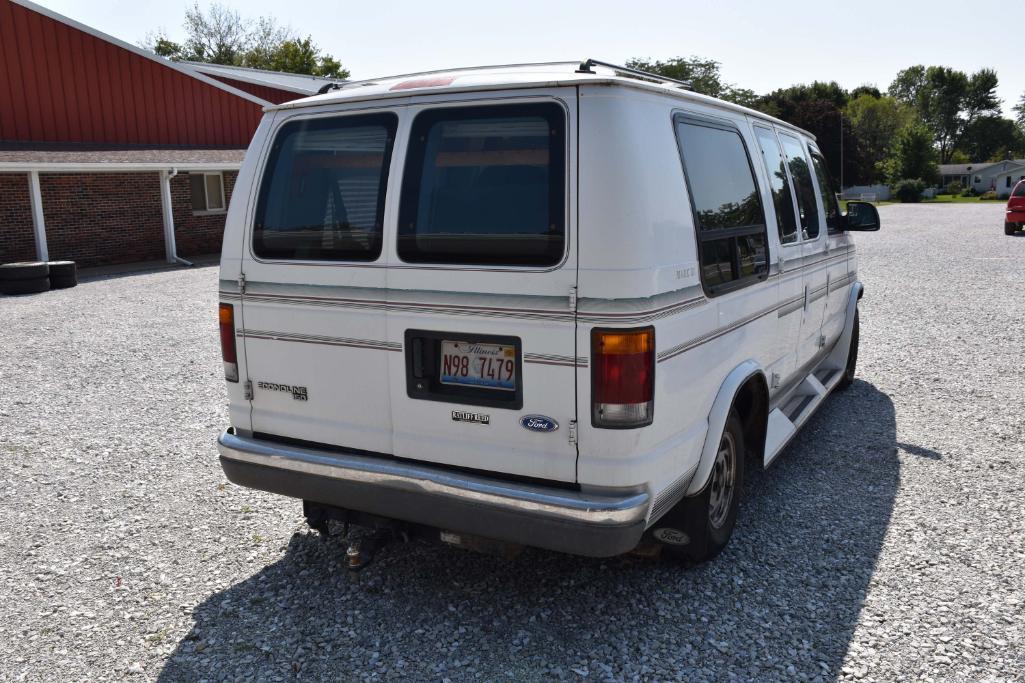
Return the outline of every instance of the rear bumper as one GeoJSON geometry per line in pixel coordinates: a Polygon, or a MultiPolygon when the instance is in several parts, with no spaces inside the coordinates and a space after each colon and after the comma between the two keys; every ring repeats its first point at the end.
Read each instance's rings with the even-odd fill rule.
{"type": "Polygon", "coordinates": [[[221,466],[229,480],[242,486],[453,531],[581,555],[603,558],[627,552],[637,545],[643,533],[650,502],[649,493],[591,494],[501,480],[447,470],[440,467],[341,451],[313,449],[224,433],[218,439],[221,466]]]}
{"type": "Polygon", "coordinates": [[[1017,211],[1007,211],[1005,215],[1006,216],[1005,221],[1013,223],[1025,223],[1025,211],[1017,211]]]}

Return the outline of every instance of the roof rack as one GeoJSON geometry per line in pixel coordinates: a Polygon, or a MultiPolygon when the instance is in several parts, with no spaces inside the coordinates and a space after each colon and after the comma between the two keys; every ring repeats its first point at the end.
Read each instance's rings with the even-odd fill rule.
{"type": "Polygon", "coordinates": [[[593,66],[600,66],[612,69],[617,74],[662,84],[672,84],[682,89],[693,91],[694,89],[691,82],[683,80],[670,78],[654,73],[622,66],[589,58],[580,63],[576,73],[595,73],[592,69],[593,66]]]}
{"type": "Polygon", "coordinates": [[[657,74],[589,58],[581,62],[565,61],[478,66],[433,70],[381,77],[355,81],[349,81],[325,84],[317,93],[324,94],[333,90],[351,89],[357,87],[374,85],[383,80],[428,76],[461,71],[495,70],[519,67],[546,66],[577,66],[576,73],[594,74],[592,66],[602,66],[613,70],[616,74],[656,83],[667,85],[671,84],[686,90],[694,90],[691,82],[662,76],[657,74]]]}

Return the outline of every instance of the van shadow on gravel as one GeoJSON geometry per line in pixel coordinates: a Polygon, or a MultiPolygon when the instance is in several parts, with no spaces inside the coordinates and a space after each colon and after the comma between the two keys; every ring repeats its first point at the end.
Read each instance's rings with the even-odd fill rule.
{"type": "MultiPolygon", "coordinates": [[[[716,561],[694,568],[632,558],[594,560],[529,549],[512,561],[419,543],[390,545],[359,576],[345,572],[342,542],[322,541],[314,532],[294,534],[279,560],[195,607],[193,628],[166,662],[159,681],[255,677],[294,679],[353,678],[464,679],[640,678],[739,679],[806,678],[830,680],[838,677],[884,540],[899,483],[895,415],[890,397],[860,380],[847,391],[833,395],[768,472],[750,474],[740,521],[730,546],[716,561]]],[[[913,454],[917,446],[901,443],[901,448],[913,454]]]]}

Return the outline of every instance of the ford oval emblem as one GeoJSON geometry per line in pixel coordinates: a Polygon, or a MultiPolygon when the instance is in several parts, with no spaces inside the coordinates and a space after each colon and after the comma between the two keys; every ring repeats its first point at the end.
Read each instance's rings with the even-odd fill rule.
{"type": "Polygon", "coordinates": [[[526,429],[537,432],[553,432],[559,428],[558,422],[551,418],[541,415],[528,415],[521,418],[520,423],[526,429]]]}

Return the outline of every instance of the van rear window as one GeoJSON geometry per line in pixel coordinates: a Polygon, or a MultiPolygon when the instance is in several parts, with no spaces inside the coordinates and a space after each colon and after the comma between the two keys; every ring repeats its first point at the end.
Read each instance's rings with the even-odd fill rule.
{"type": "Polygon", "coordinates": [[[1025,182],[1020,182],[1017,186],[1013,193],[1013,197],[1025,197],[1025,182]]]}
{"type": "Polygon", "coordinates": [[[545,103],[539,104],[433,109],[419,114],[413,123],[404,175],[398,234],[398,254],[404,261],[421,263],[544,266],[556,265],[563,257],[565,240],[565,114],[558,105],[545,103]]]}
{"type": "Polygon", "coordinates": [[[269,157],[260,190],[254,227],[253,250],[259,258],[346,261],[374,261],[380,256],[382,243],[382,222],[388,171],[397,122],[395,114],[307,119],[285,124],[278,133],[269,157]]]}

